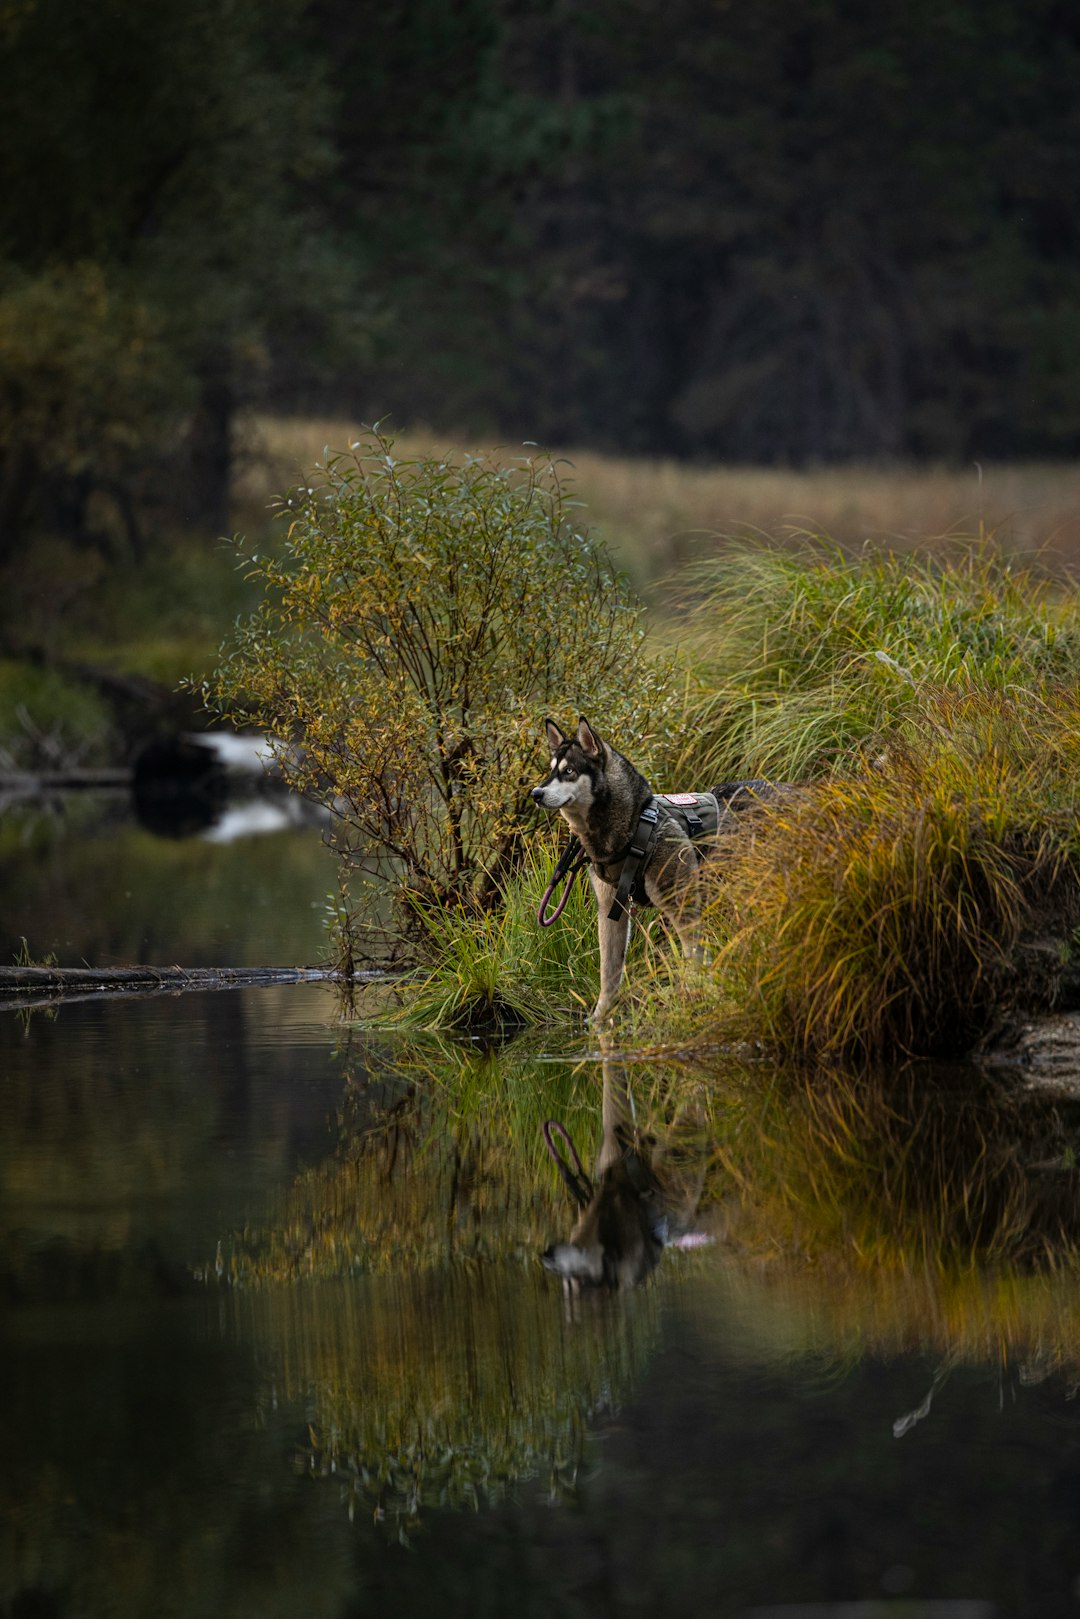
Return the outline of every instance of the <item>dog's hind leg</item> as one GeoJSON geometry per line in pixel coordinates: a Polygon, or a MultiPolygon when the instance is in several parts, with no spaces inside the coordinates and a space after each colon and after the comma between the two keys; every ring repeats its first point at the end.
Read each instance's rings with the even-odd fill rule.
{"type": "Polygon", "coordinates": [[[625,910],[619,920],[613,922],[608,915],[616,895],[616,887],[602,881],[591,869],[590,876],[598,904],[598,923],[600,966],[600,995],[591,1015],[594,1022],[603,1022],[609,1015],[622,979],[629,934],[629,912],[625,910]]]}
{"type": "Polygon", "coordinates": [[[705,959],[700,937],[701,899],[698,856],[689,840],[683,840],[658,852],[653,869],[646,875],[645,888],[649,898],[678,936],[685,958],[700,962],[705,959]]]}

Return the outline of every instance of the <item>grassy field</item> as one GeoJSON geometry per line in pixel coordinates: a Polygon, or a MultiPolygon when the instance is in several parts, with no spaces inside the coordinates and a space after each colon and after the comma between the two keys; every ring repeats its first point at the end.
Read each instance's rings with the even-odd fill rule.
{"type": "MultiPolygon", "coordinates": [[[[795,537],[809,532],[828,535],[842,550],[855,551],[868,541],[900,551],[948,548],[949,539],[992,534],[1005,551],[1025,559],[1042,558],[1050,569],[1080,569],[1080,464],[986,465],[980,468],[846,466],[807,470],[693,466],[669,461],[633,460],[567,450],[566,474],[586,516],[641,587],[651,587],[691,560],[712,555],[732,536],[795,537]]],[[[264,522],[268,502],[330,451],[345,449],[357,428],[344,421],[260,417],[244,424],[244,462],[237,483],[237,527],[253,527],[264,522]]],[[[401,435],[398,444],[404,454],[446,447],[446,440],[419,431],[401,435]]]]}
{"type": "MultiPolygon", "coordinates": [[[[870,540],[879,548],[947,553],[964,537],[992,534],[1005,552],[1028,561],[1038,557],[1051,573],[1080,569],[1080,465],[986,466],[980,477],[976,469],[843,467],[807,471],[695,466],[567,451],[565,471],[574,497],[583,501],[582,521],[596,531],[654,606],[666,599],[659,587],[690,562],[714,557],[740,538],[766,537],[790,542],[809,532],[826,535],[845,553],[855,553],[870,540]]],[[[232,548],[214,534],[158,534],[142,562],[105,559],[59,542],[43,544],[18,561],[8,582],[9,614],[18,636],[51,658],[80,659],[171,684],[208,668],[236,616],[254,606],[232,548]]],[[[345,421],[258,417],[241,423],[231,528],[259,547],[276,531],[271,504],[330,451],[344,449],[358,430],[345,421]]],[[[434,436],[414,431],[397,441],[404,455],[434,447],[434,436]]]]}

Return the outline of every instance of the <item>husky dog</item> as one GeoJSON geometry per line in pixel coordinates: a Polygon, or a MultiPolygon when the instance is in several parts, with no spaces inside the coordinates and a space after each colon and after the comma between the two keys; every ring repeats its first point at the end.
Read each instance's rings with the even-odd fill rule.
{"type": "Polygon", "coordinates": [[[548,1148],[579,1212],[568,1240],[552,1244],[540,1256],[542,1264],[562,1277],[569,1293],[592,1288],[623,1289],[639,1285],[657,1265],[666,1246],[692,1247],[713,1240],[703,1232],[691,1230],[704,1181],[706,1155],[699,1145],[689,1152],[656,1151],[653,1142],[640,1139],[633,1120],[633,1109],[624,1068],[603,1059],[602,1138],[593,1181],[586,1174],[565,1128],[551,1120],[543,1128],[548,1148]],[[553,1132],[560,1133],[572,1156],[572,1166],[554,1144],[553,1132]]]}
{"type": "Polygon", "coordinates": [[[656,906],[675,930],[686,956],[700,959],[698,869],[706,845],[695,845],[678,807],[684,803],[712,802],[711,841],[736,823],[734,812],[770,795],[767,784],[755,782],[727,784],[700,795],[656,796],[645,778],[582,717],[575,735],[569,739],[551,718],[545,721],[547,739],[552,752],[550,773],[530,794],[537,806],[561,813],[582,845],[599,910],[600,994],[591,1018],[598,1023],[608,1018],[621,982],[629,934],[629,912],[620,899],[620,881],[643,824],[656,804],[647,852],[635,876],[632,899],[656,906]]]}

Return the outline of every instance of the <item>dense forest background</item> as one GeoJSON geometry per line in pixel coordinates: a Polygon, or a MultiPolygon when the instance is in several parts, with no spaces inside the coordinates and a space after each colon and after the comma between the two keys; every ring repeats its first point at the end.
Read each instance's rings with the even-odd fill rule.
{"type": "Polygon", "coordinates": [[[1080,14],[1061,0],[803,0],[669,0],[663,7],[640,0],[398,0],[392,7],[363,0],[0,0],[0,63],[6,108],[0,159],[0,563],[41,530],[141,544],[161,521],[224,529],[238,415],[253,409],[377,416],[445,431],[703,460],[805,465],[852,459],[1072,456],[1080,436],[1080,14]]]}

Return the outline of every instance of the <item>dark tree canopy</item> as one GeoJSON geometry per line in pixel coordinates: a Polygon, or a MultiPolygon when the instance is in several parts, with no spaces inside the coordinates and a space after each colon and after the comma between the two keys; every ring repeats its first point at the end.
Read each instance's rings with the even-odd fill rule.
{"type": "Polygon", "coordinates": [[[747,461],[826,461],[852,457],[1064,454],[1073,451],[1080,422],[1080,111],[1073,91],[1080,67],[1080,19],[1059,3],[994,0],[984,7],[889,0],[871,8],[837,0],[802,6],[768,0],[745,6],[678,0],[661,8],[636,0],[535,11],[507,22],[504,72],[561,111],[560,157],[534,176],[501,262],[522,277],[541,277],[526,308],[505,311],[514,351],[495,376],[515,389],[502,394],[515,425],[552,440],[747,461]]]}
{"type": "Polygon", "coordinates": [[[233,414],[247,405],[385,414],[449,429],[716,459],[801,462],[880,457],[1072,454],[1080,428],[1080,15],[1057,0],[881,0],[881,4],[630,0],[405,0],[390,9],[361,0],[167,0],[148,6],[137,0],[0,0],[6,138],[0,147],[0,555],[43,527],[144,537],[161,515],[211,528],[225,525],[233,414]]]}
{"type": "Polygon", "coordinates": [[[0,519],[7,547],[33,516],[76,529],[90,521],[87,502],[105,492],[133,519],[138,502],[172,494],[181,517],[212,522],[222,517],[232,409],[258,394],[271,351],[287,352],[293,324],[345,326],[343,312],[335,308],[332,255],[317,229],[317,189],[334,164],[320,58],[309,49],[303,0],[254,0],[224,8],[213,0],[169,0],[150,6],[131,0],[83,6],[71,0],[13,0],[0,11],[0,67],[5,85],[6,135],[0,153],[0,519]],[[186,494],[168,488],[178,432],[191,462],[172,479],[186,494]]]}

